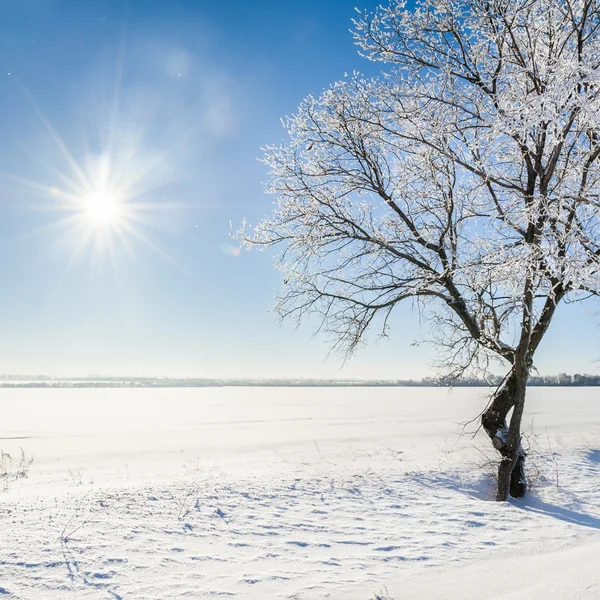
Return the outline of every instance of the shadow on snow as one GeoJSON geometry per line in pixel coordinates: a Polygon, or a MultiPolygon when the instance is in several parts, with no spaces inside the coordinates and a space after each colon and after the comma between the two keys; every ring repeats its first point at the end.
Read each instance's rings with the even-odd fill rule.
{"type": "Polygon", "coordinates": [[[595,529],[600,529],[600,519],[592,515],[582,512],[578,512],[569,508],[554,505],[544,501],[535,496],[529,495],[524,500],[511,500],[511,504],[526,511],[532,512],[553,517],[566,522],[595,529]]]}

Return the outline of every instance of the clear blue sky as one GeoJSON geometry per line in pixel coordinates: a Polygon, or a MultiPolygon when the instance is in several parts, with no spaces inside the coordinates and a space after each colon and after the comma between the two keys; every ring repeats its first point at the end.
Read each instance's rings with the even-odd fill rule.
{"type": "MultiPolygon", "coordinates": [[[[280,327],[269,310],[281,280],[266,252],[239,253],[229,237],[230,222],[237,226],[244,217],[253,224],[270,211],[273,199],[262,192],[265,168],[258,160],[261,146],[285,140],[279,118],[293,112],[304,96],[321,90],[354,69],[375,75],[377,67],[359,57],[349,32],[355,6],[372,9],[378,2],[354,0],[226,0],[89,0],[5,0],[0,33],[0,373],[47,373],[53,375],[117,374],[210,376],[421,377],[429,374],[430,347],[409,345],[420,337],[418,319],[406,309],[397,313],[391,339],[364,349],[342,369],[322,339],[312,339],[310,324],[295,332],[290,325],[280,327]],[[118,233],[95,221],[82,179],[118,186],[132,208],[118,233]]],[[[600,350],[596,319],[580,308],[562,310],[540,354],[539,367],[542,372],[596,372],[600,350]]]]}

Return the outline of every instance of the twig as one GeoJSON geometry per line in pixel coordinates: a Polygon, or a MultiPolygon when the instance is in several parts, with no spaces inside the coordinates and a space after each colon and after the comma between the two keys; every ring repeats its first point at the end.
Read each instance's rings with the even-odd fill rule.
{"type": "Polygon", "coordinates": [[[556,479],[556,483],[557,489],[559,486],[559,473],[558,462],[557,464],[555,453],[554,453],[550,439],[549,433],[547,427],[546,429],[546,434],[551,457],[555,467],[556,479]]]}

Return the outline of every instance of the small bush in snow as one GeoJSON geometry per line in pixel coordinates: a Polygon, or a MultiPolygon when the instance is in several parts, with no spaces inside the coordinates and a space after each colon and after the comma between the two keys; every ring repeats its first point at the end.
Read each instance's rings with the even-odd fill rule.
{"type": "Polygon", "coordinates": [[[27,456],[21,447],[19,457],[15,459],[8,453],[0,449],[0,483],[3,492],[9,489],[11,482],[19,479],[28,477],[29,468],[33,462],[33,457],[27,456]]]}

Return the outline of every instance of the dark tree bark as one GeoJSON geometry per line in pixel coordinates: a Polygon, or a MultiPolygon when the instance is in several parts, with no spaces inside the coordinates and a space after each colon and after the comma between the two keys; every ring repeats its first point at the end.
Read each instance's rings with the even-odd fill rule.
{"type": "Polygon", "coordinates": [[[482,416],[482,424],[493,445],[502,457],[498,471],[498,477],[497,500],[502,501],[507,499],[509,492],[511,497],[522,498],[527,492],[525,469],[525,459],[526,455],[521,444],[520,428],[525,396],[527,377],[527,370],[513,368],[496,391],[489,406],[482,416]],[[509,427],[507,423],[507,414],[514,408],[509,427]]]}
{"type": "Polygon", "coordinates": [[[511,475],[509,489],[510,496],[516,498],[521,498],[525,496],[527,489],[525,466],[525,459],[526,455],[521,445],[520,447],[516,463],[511,471],[511,475]]]}
{"type": "Polygon", "coordinates": [[[524,497],[527,490],[525,466],[526,454],[522,446],[520,429],[528,379],[532,358],[551,321],[557,305],[565,294],[565,288],[554,281],[554,295],[549,295],[536,325],[529,334],[528,326],[524,331],[521,344],[515,353],[510,371],[496,391],[489,406],[482,416],[482,424],[492,443],[502,456],[498,471],[497,500],[504,501],[509,495],[515,498],[524,497]],[[507,415],[513,409],[509,427],[507,423],[507,415]]]}

